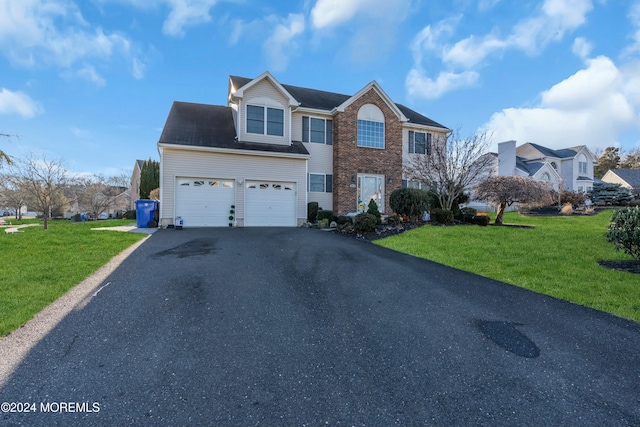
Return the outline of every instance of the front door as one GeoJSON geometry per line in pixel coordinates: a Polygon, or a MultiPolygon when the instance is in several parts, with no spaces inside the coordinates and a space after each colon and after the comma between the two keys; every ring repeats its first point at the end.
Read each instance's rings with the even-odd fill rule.
{"type": "Polygon", "coordinates": [[[384,212],[384,176],[380,175],[369,175],[359,174],[358,177],[358,209],[365,212],[367,211],[370,200],[374,200],[376,203],[380,212],[384,212]]]}

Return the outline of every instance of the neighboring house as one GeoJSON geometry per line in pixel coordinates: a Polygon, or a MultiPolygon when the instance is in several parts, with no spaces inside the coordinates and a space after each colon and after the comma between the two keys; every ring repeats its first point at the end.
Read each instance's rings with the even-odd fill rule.
{"type": "Polygon", "coordinates": [[[307,202],[316,201],[322,209],[333,210],[335,215],[346,215],[375,200],[381,212],[390,213],[389,194],[403,185],[403,162],[410,154],[427,155],[431,142],[451,130],[406,107],[394,103],[374,80],[352,96],[281,84],[268,71],[254,79],[233,76],[229,78],[227,107],[174,101],[158,143],[160,158],[160,226],[172,225],[177,217],[181,217],[185,226],[224,226],[228,224],[229,210],[234,206],[234,218],[240,226],[297,226],[307,221],[307,202]]]}
{"type": "Polygon", "coordinates": [[[140,180],[141,170],[144,164],[144,160],[136,160],[130,181],[130,190],[129,197],[130,195],[129,206],[129,210],[136,210],[135,201],[140,199],[140,180]]]}
{"type": "Polygon", "coordinates": [[[607,171],[602,178],[603,182],[619,184],[623,187],[629,189],[635,198],[640,198],[640,169],[616,169],[607,171]]]}
{"type": "Polygon", "coordinates": [[[594,178],[594,165],[598,163],[593,155],[585,145],[563,149],[555,150],[532,143],[526,143],[517,147],[514,140],[498,143],[498,153],[490,153],[496,160],[494,172],[498,175],[505,176],[529,176],[535,179],[549,182],[555,190],[559,189],[582,192],[590,192],[593,186],[594,178]]]}

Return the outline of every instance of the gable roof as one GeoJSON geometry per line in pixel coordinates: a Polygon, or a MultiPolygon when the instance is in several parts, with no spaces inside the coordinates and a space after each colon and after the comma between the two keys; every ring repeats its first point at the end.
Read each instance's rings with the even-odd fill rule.
{"type": "Polygon", "coordinates": [[[534,143],[526,143],[516,148],[516,154],[525,159],[537,159],[546,157],[550,157],[562,159],[568,159],[573,158],[586,147],[584,146],[578,146],[567,148],[554,150],[534,143]]]}
{"type": "Polygon", "coordinates": [[[232,109],[230,107],[174,101],[158,143],[163,144],[237,150],[257,151],[275,153],[302,155],[308,155],[308,152],[301,142],[294,142],[290,145],[283,145],[243,142],[237,141],[232,109]]]}
{"type": "Polygon", "coordinates": [[[640,187],[640,169],[617,169],[609,171],[623,180],[633,187],[640,187]]]}
{"type": "MultiPolygon", "coordinates": [[[[353,96],[343,94],[319,90],[284,84],[280,85],[292,96],[298,101],[300,107],[314,109],[323,110],[330,112],[348,101],[353,96]]],[[[409,118],[409,123],[441,128],[446,131],[446,127],[407,107],[397,103],[393,103],[408,120],[409,118]]],[[[230,76],[230,81],[235,89],[240,89],[254,80],[249,78],[237,76],[230,76]]]]}

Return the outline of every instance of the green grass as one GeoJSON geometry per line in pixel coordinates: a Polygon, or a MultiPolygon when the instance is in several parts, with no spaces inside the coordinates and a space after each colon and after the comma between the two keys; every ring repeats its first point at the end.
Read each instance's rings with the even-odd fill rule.
{"type": "MultiPolygon", "coordinates": [[[[105,220],[107,221],[76,223],[67,221],[49,221],[49,230],[44,230],[42,226],[21,228],[22,233],[8,234],[0,229],[0,337],[18,328],[72,287],[84,280],[118,253],[146,236],[141,234],[110,231],[95,231],[90,228],[131,224],[131,220],[105,220]]],[[[31,220],[23,222],[36,222],[31,220]]]]}
{"type": "Polygon", "coordinates": [[[616,252],[613,245],[607,242],[604,235],[613,211],[605,211],[593,216],[545,217],[527,217],[512,213],[505,214],[505,223],[532,225],[536,228],[460,226],[445,227],[439,226],[426,226],[374,242],[382,246],[559,298],[612,313],[624,317],[640,321],[640,275],[603,268],[596,262],[600,260],[627,260],[631,258],[622,252],[616,252]]]}

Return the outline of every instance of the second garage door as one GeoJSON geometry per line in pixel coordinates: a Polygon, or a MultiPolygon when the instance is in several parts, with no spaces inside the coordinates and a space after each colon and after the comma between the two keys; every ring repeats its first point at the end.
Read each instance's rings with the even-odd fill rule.
{"type": "Polygon", "coordinates": [[[296,213],[296,184],[288,182],[254,181],[246,181],[245,188],[245,213],[244,226],[297,226],[296,213]]]}

